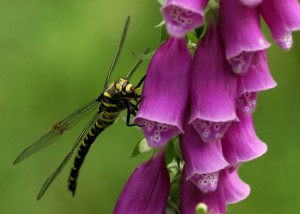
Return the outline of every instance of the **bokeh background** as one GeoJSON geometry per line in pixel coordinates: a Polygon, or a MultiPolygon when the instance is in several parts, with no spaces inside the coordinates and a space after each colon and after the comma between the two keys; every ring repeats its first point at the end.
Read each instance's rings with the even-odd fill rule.
{"type": "MultiPolygon", "coordinates": [[[[135,61],[130,51],[142,52],[147,46],[154,50],[159,44],[159,30],[153,27],[161,21],[158,4],[155,0],[147,1],[134,0],[122,1],[88,0],[84,1],[52,0],[0,0],[0,121],[1,138],[0,149],[0,213],[44,214],[111,213],[122,187],[131,173],[138,164],[147,159],[147,155],[132,159],[130,158],[133,146],[143,136],[138,128],[127,128],[122,118],[99,137],[90,151],[81,171],[77,193],[74,199],[67,190],[67,182],[72,160],[39,202],[35,200],[41,185],[59,164],[71,146],[84,125],[85,121],[63,136],[58,142],[16,166],[11,165],[16,156],[52,125],[76,108],[97,97],[103,89],[105,78],[120,38],[123,25],[127,15],[132,17],[129,32],[121,58],[112,77],[113,80],[125,75],[135,61]]],[[[275,45],[268,49],[269,65],[273,75],[278,84],[277,88],[259,94],[257,110],[254,115],[257,135],[268,144],[269,150],[263,157],[242,165],[240,174],[244,181],[250,184],[252,189],[251,195],[241,203],[229,206],[228,213],[261,213],[298,213],[300,209],[300,104],[299,94],[300,68],[300,32],[294,34],[294,47],[290,52],[285,52],[275,45]]],[[[145,62],[133,78],[133,82],[137,82],[145,73],[148,64],[145,62]]],[[[271,42],[270,35],[266,29],[266,34],[271,42]]]]}

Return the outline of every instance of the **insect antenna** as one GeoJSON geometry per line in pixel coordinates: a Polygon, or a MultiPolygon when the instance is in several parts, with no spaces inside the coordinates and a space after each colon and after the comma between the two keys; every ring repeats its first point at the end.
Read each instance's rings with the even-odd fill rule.
{"type": "Polygon", "coordinates": [[[126,20],[122,35],[117,51],[115,56],[111,65],[108,73],[106,79],[104,87],[105,90],[107,88],[108,82],[113,71],[120,55],[125,39],[129,25],[130,20],[130,16],[128,16],[126,20]]]}
{"type": "MultiPolygon", "coordinates": [[[[128,74],[127,73],[126,79],[130,80],[131,77],[142,62],[142,61],[140,58],[131,69],[128,74]]],[[[144,54],[144,55],[148,53],[150,49],[148,47],[143,54],[144,54]]]]}

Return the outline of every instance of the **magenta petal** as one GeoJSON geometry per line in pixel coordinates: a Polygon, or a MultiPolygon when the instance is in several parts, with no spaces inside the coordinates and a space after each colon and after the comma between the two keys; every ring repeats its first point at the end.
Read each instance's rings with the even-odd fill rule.
{"type": "Polygon", "coordinates": [[[231,121],[225,122],[214,122],[197,119],[193,121],[193,125],[196,130],[200,136],[203,141],[207,143],[215,142],[221,139],[229,127],[231,123],[231,121]]]}
{"type": "MultiPolygon", "coordinates": [[[[181,182],[180,201],[181,209],[181,213],[184,214],[196,214],[196,207],[200,202],[205,203],[208,207],[208,213],[217,214],[225,214],[226,205],[224,191],[223,192],[222,186],[218,185],[217,189],[213,192],[206,193],[202,193],[194,184],[189,181],[182,179],[181,182]]],[[[186,177],[186,169],[184,166],[183,171],[183,173],[182,178],[186,177]]]]}
{"type": "Polygon", "coordinates": [[[244,114],[248,115],[252,114],[255,109],[256,105],[257,101],[256,103],[257,93],[255,92],[247,92],[237,98],[236,107],[237,109],[241,110],[244,114]]]}
{"type": "Polygon", "coordinates": [[[189,179],[195,175],[198,175],[210,173],[218,171],[228,166],[229,165],[226,161],[223,156],[221,147],[220,142],[212,143],[204,143],[199,136],[196,131],[191,125],[187,125],[186,129],[184,134],[180,135],[180,145],[184,161],[186,166],[187,172],[187,177],[183,177],[183,179],[189,179]]]}
{"type": "Polygon", "coordinates": [[[270,45],[264,36],[261,30],[260,23],[260,19],[258,11],[255,7],[249,7],[245,5],[239,1],[235,0],[220,1],[220,13],[221,27],[221,31],[224,41],[226,53],[226,57],[229,61],[232,58],[237,56],[243,52],[253,52],[265,49],[269,47],[270,45]]]}
{"type": "Polygon", "coordinates": [[[145,214],[164,213],[166,208],[169,193],[170,189],[170,180],[168,171],[166,167],[164,155],[163,153],[158,154],[147,162],[139,166],[133,173],[130,177],[123,189],[120,195],[113,213],[116,214],[137,214],[141,213],[145,214]]]}
{"type": "Polygon", "coordinates": [[[226,202],[229,204],[231,204],[239,202],[243,200],[250,195],[250,186],[242,181],[238,175],[237,170],[238,169],[233,170],[225,169],[226,170],[222,170],[222,172],[220,176],[220,184],[219,184],[223,189],[225,194],[226,202]]]}
{"type": "Polygon", "coordinates": [[[246,52],[244,51],[242,52],[236,56],[229,59],[228,61],[230,64],[234,73],[239,75],[243,75],[244,74],[247,72],[250,65],[255,52],[246,52]]]}
{"type": "Polygon", "coordinates": [[[241,122],[233,122],[222,139],[222,146],[225,159],[232,165],[234,165],[241,162],[245,162],[259,157],[264,154],[267,150],[266,144],[261,141],[257,136],[255,132],[252,117],[252,115],[247,115],[242,112],[238,110],[238,115],[241,122]]]}
{"type": "Polygon", "coordinates": [[[149,146],[160,147],[165,145],[169,139],[183,132],[183,121],[187,104],[189,80],[190,66],[192,58],[186,46],[184,39],[179,39],[169,38],[156,52],[151,61],[147,72],[142,94],[142,101],[137,115],[134,122],[142,126],[142,129],[147,139],[149,146]]]}
{"type": "Polygon", "coordinates": [[[300,5],[298,0],[264,0],[260,6],[260,10],[263,17],[270,29],[274,40],[284,49],[289,50],[292,46],[292,38],[291,31],[295,31],[300,29],[300,5]]]}
{"type": "Polygon", "coordinates": [[[261,0],[241,0],[239,1],[246,5],[250,7],[253,7],[258,5],[263,1],[261,0]]]}
{"type": "Polygon", "coordinates": [[[224,49],[222,45],[219,31],[216,23],[210,23],[210,24],[204,37],[200,42],[195,52],[192,68],[192,74],[190,91],[191,103],[191,114],[190,123],[200,123],[196,120],[204,120],[214,122],[225,122],[237,120],[235,109],[235,104],[237,81],[237,77],[231,71],[230,65],[228,63],[225,58],[224,49]]]}
{"type": "Polygon", "coordinates": [[[259,51],[255,52],[248,70],[246,74],[239,76],[238,83],[237,96],[241,96],[243,94],[247,92],[256,92],[273,88],[276,86],[276,82],[273,79],[269,71],[267,58],[265,49],[261,51],[259,51]]]}
{"type": "Polygon", "coordinates": [[[162,7],[161,11],[164,17],[166,23],[166,27],[168,31],[171,36],[179,38],[184,36],[187,32],[203,25],[204,21],[204,9],[208,1],[209,0],[168,0],[165,6],[162,7]]]}
{"type": "Polygon", "coordinates": [[[191,181],[202,193],[206,193],[215,191],[217,187],[219,178],[219,170],[218,172],[214,172],[205,174],[197,174],[190,178],[189,181],[191,181]]]}

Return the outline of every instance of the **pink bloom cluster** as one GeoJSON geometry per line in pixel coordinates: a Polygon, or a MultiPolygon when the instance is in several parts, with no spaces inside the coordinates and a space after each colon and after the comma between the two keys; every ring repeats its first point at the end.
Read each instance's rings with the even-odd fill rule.
{"type": "Polygon", "coordinates": [[[213,7],[214,13],[206,21],[207,28],[204,36],[198,43],[193,57],[186,44],[185,36],[187,32],[202,26],[205,22],[204,18],[208,0],[168,0],[161,10],[166,23],[166,27],[171,37],[158,48],[150,63],[147,73],[142,94],[142,100],[139,111],[134,121],[141,126],[150,147],[160,148],[159,152],[151,159],[137,168],[126,184],[118,200],[114,213],[164,213],[167,205],[170,189],[170,180],[163,151],[170,139],[179,135],[181,151],[184,163],[182,174],[180,196],[180,213],[185,214],[195,214],[197,204],[201,202],[205,203],[210,213],[225,213],[227,204],[236,203],[246,198],[250,192],[250,187],[239,178],[237,170],[240,163],[249,161],[263,155],[268,148],[257,136],[254,129],[252,115],[255,108],[258,93],[276,86],[268,67],[266,50],[270,45],[262,33],[260,23],[261,16],[268,25],[274,40],[279,46],[286,50],[292,48],[292,37],[291,32],[300,29],[300,3],[296,0],[220,0],[217,9],[213,7]]]}

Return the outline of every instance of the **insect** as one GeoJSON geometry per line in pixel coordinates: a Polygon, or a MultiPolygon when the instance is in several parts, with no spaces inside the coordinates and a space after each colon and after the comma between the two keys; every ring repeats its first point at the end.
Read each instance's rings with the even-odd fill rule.
{"type": "MultiPolygon", "coordinates": [[[[81,166],[90,147],[100,133],[114,123],[121,111],[127,109],[127,115],[126,124],[129,126],[133,126],[136,124],[130,124],[130,118],[131,114],[135,117],[141,97],[137,92],[144,80],[144,78],[135,86],[129,82],[132,75],[136,70],[142,61],[138,60],[132,68],[125,78],[121,78],[117,81],[110,84],[108,82],[118,60],[122,49],[127,32],[130,20],[130,17],[127,17],[120,42],[116,53],[107,75],[104,87],[104,91],[94,100],[79,108],[62,120],[58,122],[49,130],[28,147],[18,156],[14,162],[16,164],[54,142],[66,131],[71,129],[75,125],[83,118],[97,109],[97,112],[85,127],[61,163],[51,176],[45,181],[38,194],[37,200],[41,199],[45,192],[53,181],[62,170],[71,157],[75,149],[80,145],[72,167],[68,181],[68,188],[74,196],[76,188],[78,175],[81,166]]],[[[148,49],[144,52],[147,53],[148,49]]]]}

